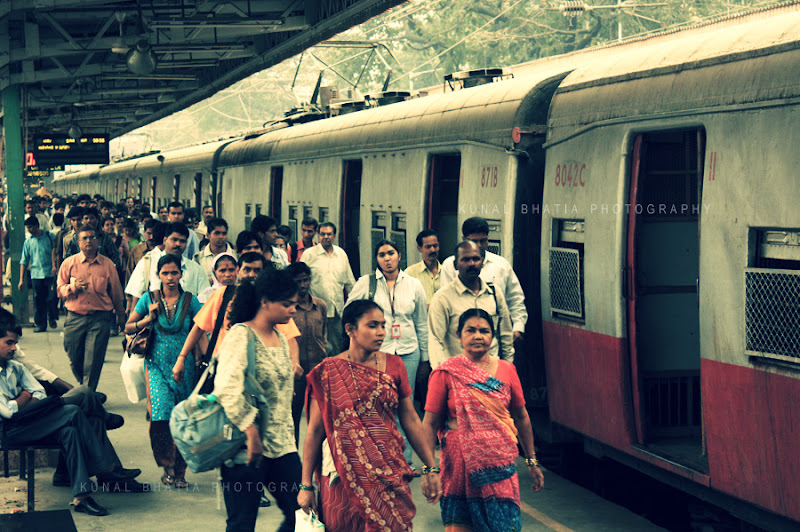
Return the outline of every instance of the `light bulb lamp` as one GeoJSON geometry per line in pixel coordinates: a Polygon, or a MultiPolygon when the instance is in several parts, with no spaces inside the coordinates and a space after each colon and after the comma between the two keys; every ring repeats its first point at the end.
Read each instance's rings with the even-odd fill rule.
{"type": "Polygon", "coordinates": [[[128,53],[126,59],[126,64],[129,71],[134,74],[143,75],[151,74],[155,70],[157,63],[157,59],[151,47],[150,43],[146,40],[142,38],[128,53]]]}

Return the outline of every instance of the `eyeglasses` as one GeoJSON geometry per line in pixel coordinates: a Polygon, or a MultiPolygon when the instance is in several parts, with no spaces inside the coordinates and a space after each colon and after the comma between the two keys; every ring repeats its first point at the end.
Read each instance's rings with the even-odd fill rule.
{"type": "Polygon", "coordinates": [[[78,240],[83,241],[93,241],[97,240],[97,237],[95,236],[90,236],[86,237],[82,237],[78,240]]]}

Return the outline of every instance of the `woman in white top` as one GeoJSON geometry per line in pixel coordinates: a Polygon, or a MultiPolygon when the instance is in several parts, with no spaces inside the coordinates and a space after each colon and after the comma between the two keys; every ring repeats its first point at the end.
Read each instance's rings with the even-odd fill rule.
{"type": "Polygon", "coordinates": [[[227,530],[254,530],[262,489],[266,488],[273,495],[284,515],[279,531],[293,531],[295,526],[295,511],[299,508],[296,499],[302,471],[294,437],[294,429],[291,407],[294,384],[293,368],[286,337],[275,328],[276,324],[286,324],[294,314],[297,301],[297,285],[289,272],[270,270],[263,270],[253,283],[246,281],[240,286],[230,312],[230,328],[219,349],[219,360],[214,391],[228,418],[247,435],[247,450],[230,466],[222,465],[223,491],[228,516],[227,530]],[[249,369],[265,392],[266,414],[261,420],[260,409],[249,400],[245,392],[245,374],[248,369],[248,350],[254,350],[255,369],[249,369]]]}
{"type": "MultiPolygon", "coordinates": [[[[377,266],[376,272],[361,277],[356,283],[348,298],[348,304],[353,300],[371,299],[382,308],[386,322],[386,336],[379,351],[400,356],[408,373],[408,381],[412,388],[412,398],[419,362],[428,360],[428,343],[427,302],[424,288],[419,280],[405,273],[400,267],[400,251],[391,240],[382,240],[375,246],[375,255],[377,266]]],[[[412,449],[403,430],[405,442],[404,457],[412,467],[412,449]]],[[[419,476],[418,470],[413,469],[415,476],[419,476]]]]}

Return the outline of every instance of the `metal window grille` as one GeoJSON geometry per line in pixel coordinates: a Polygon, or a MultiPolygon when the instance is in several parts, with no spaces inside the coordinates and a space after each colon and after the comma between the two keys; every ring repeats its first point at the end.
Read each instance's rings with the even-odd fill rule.
{"type": "Polygon", "coordinates": [[[745,273],[745,328],[746,350],[749,355],[800,363],[800,271],[756,268],[746,268],[745,273]]]}
{"type": "Polygon", "coordinates": [[[578,250],[565,248],[551,248],[549,256],[550,286],[550,305],[553,312],[582,318],[584,314],[583,301],[582,263],[578,250]]]}

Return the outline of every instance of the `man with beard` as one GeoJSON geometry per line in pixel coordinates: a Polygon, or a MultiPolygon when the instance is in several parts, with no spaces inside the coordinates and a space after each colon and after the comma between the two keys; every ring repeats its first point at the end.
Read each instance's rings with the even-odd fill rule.
{"type": "Polygon", "coordinates": [[[496,334],[492,341],[489,352],[493,356],[498,356],[513,363],[514,353],[512,326],[504,295],[492,285],[485,282],[480,276],[484,253],[480,246],[469,240],[460,243],[456,248],[454,253],[457,276],[453,281],[434,295],[430,304],[428,314],[429,336],[429,355],[431,365],[434,369],[448,358],[461,354],[463,350],[460,344],[457,332],[459,317],[466,310],[472,308],[482,308],[492,317],[496,334]]]}
{"type": "Polygon", "coordinates": [[[430,304],[434,294],[440,289],[440,274],[441,264],[438,259],[439,255],[439,242],[438,235],[433,229],[426,229],[419,233],[416,238],[418,250],[421,253],[423,260],[406,268],[405,272],[409,275],[419,279],[425,291],[428,304],[430,304]]]}

